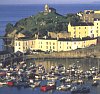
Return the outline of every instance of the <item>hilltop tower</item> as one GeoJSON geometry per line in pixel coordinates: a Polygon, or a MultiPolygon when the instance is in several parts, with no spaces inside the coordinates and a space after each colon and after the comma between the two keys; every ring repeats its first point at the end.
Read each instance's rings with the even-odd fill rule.
{"type": "Polygon", "coordinates": [[[47,3],[45,6],[44,12],[49,13],[49,7],[47,3]]]}
{"type": "Polygon", "coordinates": [[[56,13],[56,9],[49,7],[47,3],[44,8],[44,14],[47,15],[47,14],[52,12],[56,13]]]}

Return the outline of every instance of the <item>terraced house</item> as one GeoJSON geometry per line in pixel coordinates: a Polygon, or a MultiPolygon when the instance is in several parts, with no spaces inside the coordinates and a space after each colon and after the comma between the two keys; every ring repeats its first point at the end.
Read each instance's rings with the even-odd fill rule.
{"type": "Polygon", "coordinates": [[[31,39],[27,38],[29,39],[23,38],[19,38],[21,39],[16,39],[14,45],[14,52],[20,51],[21,52],[26,53],[28,49],[29,50],[39,50],[47,52],[47,51],[52,52],[57,51],[55,52],[65,51],[76,50],[74,49],[89,47],[91,45],[95,45],[97,44],[97,40],[96,38],[88,39],[82,39],[84,40],[79,39],[75,39],[71,40],[62,38],[58,39],[60,38],[41,38],[31,39]]]}

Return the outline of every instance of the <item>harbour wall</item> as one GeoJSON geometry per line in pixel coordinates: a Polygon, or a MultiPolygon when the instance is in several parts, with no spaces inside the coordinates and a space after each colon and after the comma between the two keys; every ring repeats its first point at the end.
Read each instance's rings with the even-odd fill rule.
{"type": "Polygon", "coordinates": [[[71,51],[61,52],[54,52],[46,54],[47,53],[41,53],[35,54],[27,55],[27,58],[38,58],[36,59],[43,58],[82,58],[89,57],[96,58],[100,58],[100,46],[95,46],[97,47],[90,47],[83,49],[79,49],[71,51]]]}

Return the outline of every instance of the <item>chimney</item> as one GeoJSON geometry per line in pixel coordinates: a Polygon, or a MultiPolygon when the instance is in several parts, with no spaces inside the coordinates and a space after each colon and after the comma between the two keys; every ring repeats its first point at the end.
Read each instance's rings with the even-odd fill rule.
{"type": "Polygon", "coordinates": [[[44,36],[45,39],[48,37],[44,36]]]}
{"type": "Polygon", "coordinates": [[[57,35],[57,40],[59,40],[59,35],[57,35]]]}

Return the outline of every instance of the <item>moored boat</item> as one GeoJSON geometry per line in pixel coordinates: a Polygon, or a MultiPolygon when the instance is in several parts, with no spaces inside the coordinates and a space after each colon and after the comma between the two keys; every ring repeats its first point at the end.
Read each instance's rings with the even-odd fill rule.
{"type": "Polygon", "coordinates": [[[71,89],[71,85],[62,85],[56,88],[58,90],[66,91],[71,89]]]}
{"type": "Polygon", "coordinates": [[[55,85],[49,86],[51,85],[44,85],[40,87],[40,90],[44,92],[48,91],[49,90],[55,89],[55,85]]]}

